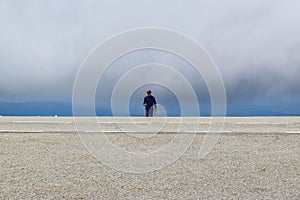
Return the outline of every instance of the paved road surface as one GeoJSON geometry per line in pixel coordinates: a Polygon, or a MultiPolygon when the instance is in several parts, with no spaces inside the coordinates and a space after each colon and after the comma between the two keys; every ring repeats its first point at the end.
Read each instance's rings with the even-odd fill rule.
{"type": "MultiPolygon", "coordinates": [[[[197,132],[193,143],[181,157],[162,169],[147,173],[128,173],[113,169],[101,162],[89,153],[80,139],[75,127],[74,119],[62,117],[0,117],[0,199],[38,199],[42,198],[51,199],[154,199],[264,199],[300,199],[300,117],[226,118],[223,131],[214,149],[204,158],[196,157],[209,126],[210,118],[198,118],[200,125],[197,129],[192,129],[195,118],[185,119],[183,125],[180,118],[167,118],[152,122],[151,126],[158,129],[160,133],[152,135],[148,131],[142,132],[137,130],[152,130],[146,118],[134,118],[135,127],[128,118],[98,118],[97,122],[112,142],[116,145],[129,151],[142,150],[146,152],[155,151],[174,139],[177,134],[193,134],[197,132]],[[122,132],[122,128],[131,131],[129,135],[122,132]],[[177,129],[180,123],[182,128],[177,129]]],[[[87,122],[86,127],[80,125],[81,131],[85,130],[89,133],[98,134],[87,122]]],[[[165,158],[158,157],[158,161],[165,158]]]]}

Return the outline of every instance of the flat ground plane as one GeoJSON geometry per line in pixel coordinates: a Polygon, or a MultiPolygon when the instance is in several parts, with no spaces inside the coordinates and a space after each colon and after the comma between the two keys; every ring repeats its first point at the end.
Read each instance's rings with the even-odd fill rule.
{"type": "MultiPolygon", "coordinates": [[[[88,118],[80,118],[76,125],[73,118],[60,117],[0,117],[0,199],[107,199],[300,199],[300,117],[234,117],[226,118],[223,129],[214,147],[207,156],[202,158],[197,155],[207,134],[217,134],[212,132],[208,133],[211,118],[157,118],[150,123],[151,119],[141,118],[122,118],[102,117],[90,120],[99,125],[98,129],[92,125],[88,118]],[[81,136],[89,136],[91,141],[104,137],[121,150],[141,155],[157,151],[169,144],[180,134],[185,134],[187,138],[194,134],[193,140],[184,153],[166,166],[144,173],[126,172],[122,171],[122,158],[110,156],[110,159],[118,158],[119,169],[113,168],[102,161],[89,151],[88,145],[81,136]]],[[[162,163],[169,158],[162,154],[155,157],[156,163],[162,163]]],[[[133,163],[132,167],[140,167],[144,163],[133,163]]],[[[110,151],[102,149],[108,155],[112,155],[110,151]]]]}

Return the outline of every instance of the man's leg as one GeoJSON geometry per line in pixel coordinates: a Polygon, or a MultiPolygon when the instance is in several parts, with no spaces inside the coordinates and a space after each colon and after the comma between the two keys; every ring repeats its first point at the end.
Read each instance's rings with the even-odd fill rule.
{"type": "Polygon", "coordinates": [[[145,109],[146,118],[147,117],[149,117],[149,110],[145,109]]]}
{"type": "Polygon", "coordinates": [[[153,117],[153,107],[151,107],[149,111],[149,116],[152,117],[153,117]]]}

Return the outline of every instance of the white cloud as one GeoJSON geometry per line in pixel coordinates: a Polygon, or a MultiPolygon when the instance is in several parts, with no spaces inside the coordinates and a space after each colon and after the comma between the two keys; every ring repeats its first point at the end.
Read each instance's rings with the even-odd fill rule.
{"type": "Polygon", "coordinates": [[[219,1],[215,0],[161,1],[105,1],[0,1],[0,22],[1,26],[0,37],[0,100],[10,99],[17,100],[34,98],[39,99],[48,99],[67,100],[71,98],[73,80],[81,62],[92,48],[111,35],[128,29],[149,26],[167,27],[184,33],[194,38],[206,47],[208,51],[220,68],[231,98],[265,97],[278,98],[283,96],[300,97],[299,93],[300,55],[300,16],[299,12],[300,2],[295,0],[282,1],[278,0],[265,0],[243,1],[235,0],[219,1]]]}

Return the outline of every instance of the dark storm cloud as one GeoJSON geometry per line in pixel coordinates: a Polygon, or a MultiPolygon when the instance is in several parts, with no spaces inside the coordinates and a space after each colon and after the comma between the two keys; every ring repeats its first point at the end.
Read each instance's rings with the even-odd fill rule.
{"type": "MultiPolygon", "coordinates": [[[[194,38],[206,48],[218,66],[223,77],[228,95],[229,100],[236,101],[248,99],[265,98],[299,98],[300,50],[300,26],[299,1],[260,0],[248,1],[231,0],[223,1],[212,0],[202,1],[192,1],[0,1],[0,22],[1,26],[0,37],[0,90],[1,94],[0,100],[11,100],[18,101],[34,99],[53,100],[70,100],[74,78],[80,64],[92,48],[111,35],[132,28],[152,26],[169,28],[177,30],[194,38]]],[[[191,82],[199,95],[205,90],[202,83],[197,83],[197,77],[190,75],[191,82]]],[[[172,62],[168,56],[162,55],[157,60],[172,62]]],[[[142,62],[144,58],[139,58],[142,62]]]]}

